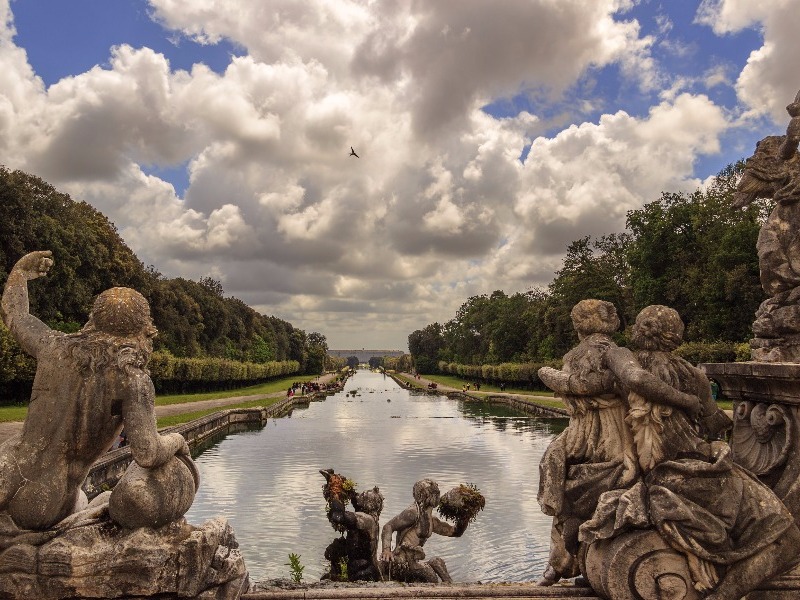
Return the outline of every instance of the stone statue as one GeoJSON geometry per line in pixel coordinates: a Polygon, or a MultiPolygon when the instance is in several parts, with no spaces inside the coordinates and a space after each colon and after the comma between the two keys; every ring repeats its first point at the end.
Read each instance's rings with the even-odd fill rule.
{"type": "Polygon", "coordinates": [[[753,327],[754,339],[750,342],[752,360],[766,362],[800,362],[800,266],[800,205],[800,160],[797,150],[800,139],[800,92],[787,109],[791,119],[785,136],[769,136],[758,142],[754,155],[747,160],[745,170],[737,189],[734,206],[743,207],[759,198],[772,198],[777,204],[760,231],[757,244],[761,284],[768,297],[758,309],[753,327]]]}
{"type": "Polygon", "coordinates": [[[411,582],[421,582],[436,583],[440,580],[447,583],[452,582],[443,558],[436,557],[424,562],[425,554],[423,548],[424,544],[434,533],[450,537],[461,537],[469,524],[469,519],[463,519],[454,525],[441,520],[431,512],[440,504],[440,491],[437,483],[430,479],[423,479],[414,484],[412,492],[414,502],[384,525],[381,534],[382,549],[381,560],[387,564],[389,579],[411,582]],[[397,532],[394,550],[391,549],[392,535],[397,532]]]}
{"type": "MultiPolygon", "coordinates": [[[[548,566],[538,584],[545,586],[554,584],[560,578],[577,576],[578,527],[592,517],[601,495],[606,491],[627,488],[636,481],[639,471],[632,433],[626,422],[628,404],[618,384],[618,376],[608,364],[607,356],[610,351],[619,353],[621,362],[626,358],[631,360],[630,352],[615,345],[610,336],[620,325],[614,304],[589,298],[578,303],[571,312],[572,321],[579,338],[579,344],[565,355],[563,370],[544,367],[539,370],[539,378],[562,398],[570,413],[570,424],[549,446],[541,461],[538,499],[544,513],[554,517],[548,566]]],[[[646,374],[633,384],[640,391],[650,395],[659,394],[673,404],[690,407],[694,411],[700,410],[697,398],[683,393],[646,374]]]]}
{"type": "Polygon", "coordinates": [[[378,487],[357,494],[354,489],[346,490],[347,479],[333,472],[333,468],[319,471],[326,478],[326,483],[323,487],[323,493],[329,505],[328,518],[332,525],[346,536],[335,539],[326,549],[325,556],[331,563],[330,572],[322,578],[346,581],[376,581],[381,579],[381,572],[377,557],[378,544],[380,534],[379,519],[384,499],[378,487]],[[356,511],[348,511],[345,507],[349,501],[356,511]]]}
{"type": "Polygon", "coordinates": [[[10,574],[0,582],[0,597],[5,593],[15,597],[15,584],[29,597],[46,598],[131,595],[142,596],[171,592],[217,589],[221,597],[236,597],[248,579],[231,530],[222,520],[207,530],[176,523],[191,506],[199,480],[186,442],[180,434],[160,435],[156,429],[153,385],[146,368],[156,333],[146,299],[133,289],[116,287],[97,296],[88,321],[79,333],[66,334],[53,330],[29,313],[28,282],[46,275],[54,263],[50,251],[37,251],[20,258],[10,272],[0,304],[4,322],[23,350],[38,360],[27,417],[20,434],[0,445],[0,572],[10,574]],[[134,461],[113,491],[104,493],[89,504],[81,486],[93,463],[111,448],[124,425],[134,461]],[[47,575],[40,565],[52,559],[65,564],[58,573],[47,575]],[[211,568],[216,547],[226,546],[228,556],[211,568]],[[73,577],[71,562],[95,564],[96,572],[81,566],[73,577]],[[131,538],[142,559],[138,563],[128,551],[131,538]],[[185,572],[190,563],[197,572],[192,576],[185,572]],[[150,572],[154,564],[160,564],[158,576],[150,572]],[[225,595],[218,586],[229,584],[225,595]],[[171,533],[165,525],[178,524],[171,533]]]}
{"type": "Polygon", "coordinates": [[[539,370],[539,378],[562,398],[570,414],[570,424],[548,447],[541,461],[538,499],[544,513],[554,517],[551,533],[551,546],[548,566],[538,585],[552,585],[560,579],[574,577],[579,574],[576,559],[578,548],[578,526],[592,516],[601,492],[630,485],[637,476],[632,437],[624,422],[627,406],[616,389],[613,373],[603,365],[605,351],[613,344],[609,335],[618,329],[620,323],[613,303],[596,300],[583,300],[571,310],[572,322],[580,340],[579,344],[565,355],[563,371],[546,367],[539,370]]]}
{"type": "MultiPolygon", "coordinates": [[[[711,400],[709,382],[701,371],[671,353],[682,342],[683,324],[675,311],[663,306],[649,306],[638,314],[632,333],[632,345],[635,352],[609,344],[601,365],[613,374],[616,388],[629,407],[624,423],[630,428],[638,473],[634,483],[602,492],[591,519],[579,525],[580,569],[598,594],[616,600],[638,599],[655,600],[662,598],[737,600],[766,580],[789,569],[799,561],[800,534],[789,512],[771,490],[731,460],[730,448],[725,442],[710,440],[730,423],[711,400]]],[[[565,382],[572,391],[583,386],[579,381],[565,382]]]]}
{"type": "MultiPolygon", "coordinates": [[[[179,518],[191,506],[197,482],[187,443],[180,434],[159,435],[155,427],[154,388],[145,367],[152,350],[152,339],[156,334],[145,298],[130,288],[113,288],[97,296],[88,322],[80,332],[69,335],[53,330],[29,313],[27,282],[46,274],[53,263],[50,252],[34,252],[20,259],[10,273],[2,299],[3,319],[22,348],[38,360],[29,411],[21,434],[0,446],[0,506],[21,529],[47,529],[88,504],[80,487],[94,462],[109,450],[125,425],[133,458],[138,466],[149,470],[165,465],[178,455],[169,472],[177,476],[169,487],[161,487],[156,503],[145,516],[141,511],[143,499],[136,496],[135,484],[123,479],[122,486],[111,494],[112,519],[128,527],[148,525],[157,527],[179,518]],[[166,509],[169,514],[152,514],[166,509]]],[[[144,476],[142,469],[134,468],[127,477],[144,476]]]]}

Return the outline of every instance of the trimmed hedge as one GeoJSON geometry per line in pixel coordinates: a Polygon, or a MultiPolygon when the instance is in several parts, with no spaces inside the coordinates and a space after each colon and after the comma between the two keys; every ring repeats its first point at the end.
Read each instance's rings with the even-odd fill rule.
{"type": "MultiPolygon", "coordinates": [[[[299,373],[301,364],[297,361],[273,361],[265,363],[241,362],[218,358],[179,358],[161,350],[152,354],[148,367],[157,392],[180,393],[210,391],[243,387],[260,383],[270,379],[299,373]]],[[[22,352],[16,344],[7,329],[0,324],[0,403],[19,402],[25,403],[29,400],[36,366],[35,360],[22,352]]]]}
{"type": "MultiPolygon", "coordinates": [[[[543,366],[561,367],[563,361],[511,363],[476,365],[466,365],[452,362],[440,361],[438,364],[439,372],[460,377],[469,380],[478,380],[486,382],[500,382],[513,383],[530,386],[535,389],[547,389],[538,377],[538,369],[543,366]]],[[[702,363],[712,363],[741,362],[750,360],[750,348],[748,343],[718,342],[703,343],[698,341],[683,344],[675,350],[675,354],[695,365],[702,363]]]]}
{"type": "Polygon", "coordinates": [[[525,386],[529,386],[534,389],[545,389],[544,385],[538,378],[538,369],[544,366],[550,366],[561,367],[561,361],[515,363],[503,363],[496,365],[466,365],[441,361],[438,363],[440,373],[454,375],[471,380],[481,380],[487,382],[498,382],[513,383],[525,386]]]}
{"type": "Polygon", "coordinates": [[[217,358],[183,358],[175,357],[168,353],[158,351],[154,352],[148,365],[151,377],[158,393],[171,392],[207,391],[248,386],[270,379],[294,374],[300,372],[300,363],[296,361],[273,361],[265,363],[241,362],[217,358]]]}
{"type": "Polygon", "coordinates": [[[749,343],[717,342],[691,342],[683,344],[676,349],[674,353],[695,365],[702,363],[711,363],[744,362],[750,360],[750,348],[749,343]]]}

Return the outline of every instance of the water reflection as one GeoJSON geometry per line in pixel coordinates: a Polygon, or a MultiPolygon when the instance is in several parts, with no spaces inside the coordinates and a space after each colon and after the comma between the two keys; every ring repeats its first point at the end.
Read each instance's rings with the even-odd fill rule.
{"type": "Polygon", "coordinates": [[[253,580],[289,576],[288,553],[300,553],[306,580],[318,579],[325,569],[324,549],[335,535],[326,518],[319,469],[331,467],[357,481],[359,491],[378,485],[385,498],[381,525],[412,502],[411,491],[414,482],[426,476],[437,480],[443,493],[459,483],[475,483],[487,499],[486,507],[461,539],[433,537],[425,545],[427,556],[443,556],[455,581],[524,581],[534,579],[544,570],[549,544],[550,519],[542,514],[536,500],[539,459],[552,438],[566,423],[536,419],[506,408],[480,403],[462,403],[439,396],[414,394],[379,374],[359,370],[340,394],[295,410],[290,418],[273,419],[262,429],[229,436],[205,449],[196,460],[203,482],[187,518],[194,524],[218,515],[230,518],[253,580]]]}

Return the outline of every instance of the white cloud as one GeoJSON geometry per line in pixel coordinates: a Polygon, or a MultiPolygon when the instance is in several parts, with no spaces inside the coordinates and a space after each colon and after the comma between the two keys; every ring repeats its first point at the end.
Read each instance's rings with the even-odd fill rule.
{"type": "MultiPolygon", "coordinates": [[[[409,332],[430,322],[448,320],[467,296],[499,289],[513,292],[549,282],[569,241],[621,230],[626,212],[656,198],[662,190],[692,189],[699,183],[692,175],[696,157],[719,152],[719,137],[729,125],[721,109],[705,96],[688,94],[689,84],[679,79],[670,88],[650,52],[654,42],[626,12],[634,2],[566,0],[425,2],[402,1],[296,0],[150,0],[163,25],[210,44],[225,37],[242,50],[221,74],[199,64],[187,71],[173,69],[165,57],[147,48],[116,47],[107,63],[45,88],[28,64],[25,52],[13,44],[13,24],[0,31],[0,149],[8,167],[27,169],[106,213],[141,259],[169,275],[221,277],[226,290],[262,311],[326,334],[332,345],[354,346],[368,333],[380,347],[402,347],[409,332]],[[617,67],[628,90],[661,100],[643,118],[619,111],[560,129],[561,116],[536,112],[537,97],[554,106],[560,94],[607,66],[617,67]],[[188,164],[189,187],[183,197],[148,168],[188,164]],[[533,99],[527,109],[500,119],[480,108],[520,93],[533,99]],[[352,145],[361,158],[347,156],[352,145]]],[[[606,100],[597,94],[579,98],[564,114],[594,111],[606,100]]],[[[738,81],[743,98],[750,92],[751,66],[738,81]]],[[[708,73],[708,85],[718,85],[721,73],[708,73]]],[[[8,0],[0,0],[0,18],[8,13],[8,0]]],[[[794,47],[791,40],[775,37],[780,47],[794,47]]]]}
{"type": "Polygon", "coordinates": [[[736,85],[737,92],[742,101],[750,107],[752,115],[768,114],[776,123],[785,123],[789,120],[784,107],[795,97],[800,86],[800,37],[797,33],[800,29],[800,11],[794,0],[765,0],[757,3],[747,0],[703,0],[696,16],[698,22],[711,26],[716,34],[733,34],[747,28],[756,28],[763,34],[763,45],[751,53],[745,66],[739,75],[736,85]]]}
{"type": "Polygon", "coordinates": [[[700,183],[688,177],[695,155],[719,152],[719,135],[726,129],[727,123],[722,111],[706,97],[682,94],[673,102],[665,102],[652,108],[647,119],[637,119],[623,112],[603,116],[597,124],[586,123],[568,128],[552,138],[539,138],[534,141],[526,162],[522,186],[525,190],[517,199],[514,209],[527,226],[527,243],[541,253],[561,253],[567,232],[596,235],[622,230],[627,212],[657,198],[662,190],[691,190],[700,183]]]}

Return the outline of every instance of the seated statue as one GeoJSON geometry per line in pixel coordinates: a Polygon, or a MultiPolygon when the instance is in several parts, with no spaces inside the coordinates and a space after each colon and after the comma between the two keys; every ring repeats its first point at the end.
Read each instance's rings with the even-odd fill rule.
{"type": "MultiPolygon", "coordinates": [[[[643,528],[653,529],[668,546],[686,560],[686,587],[699,591],[709,600],[738,600],[763,582],[786,571],[799,562],[800,532],[792,516],[774,493],[750,473],[733,462],[729,444],[712,438],[731,423],[710,400],[710,385],[703,372],[671,352],[683,341],[684,325],[677,312],[665,306],[648,306],[640,312],[632,329],[631,344],[636,359],[611,351],[607,358],[624,388],[628,390],[629,414],[626,420],[632,430],[642,475],[636,486],[624,493],[610,492],[602,497],[593,520],[581,528],[581,541],[614,539],[643,528]],[[701,399],[701,412],[696,416],[679,406],[665,402],[662,396],[632,389],[634,382],[649,374],[686,394],[693,394],[701,399]],[[629,516],[647,515],[643,522],[629,516]]],[[[606,564],[602,550],[594,560],[606,564]]]]}
{"type": "Polygon", "coordinates": [[[152,351],[152,339],[156,334],[146,299],[130,288],[113,288],[98,295],[87,323],[79,333],[66,334],[53,330],[29,312],[27,281],[46,275],[53,263],[49,250],[24,255],[12,268],[2,298],[2,317],[22,349],[38,360],[28,412],[21,434],[0,445],[0,513],[7,513],[19,529],[46,530],[88,505],[81,486],[93,463],[112,447],[124,425],[135,465],[110,498],[112,518],[125,527],[160,526],[183,515],[192,503],[197,482],[187,443],[180,434],[159,435],[155,425],[153,385],[145,368],[152,351]],[[179,461],[168,469],[172,476],[167,487],[160,489],[159,506],[142,506],[153,501],[139,497],[134,479],[154,477],[141,470],[165,466],[177,455],[179,461]]]}
{"type": "Polygon", "coordinates": [[[387,564],[389,579],[410,582],[436,583],[440,581],[448,583],[452,582],[443,558],[437,557],[424,562],[425,554],[423,546],[433,533],[450,537],[461,537],[469,524],[469,519],[462,519],[454,525],[441,520],[431,513],[440,503],[440,493],[438,484],[430,479],[423,479],[414,484],[412,492],[414,502],[384,525],[381,536],[382,548],[381,560],[387,564]],[[391,549],[392,535],[397,532],[394,550],[391,549]]]}
{"type": "MultiPolygon", "coordinates": [[[[583,395],[597,392],[597,381],[605,381],[605,389],[614,389],[627,407],[625,445],[636,456],[636,478],[611,490],[605,485],[588,520],[578,523],[578,550],[571,548],[583,574],[601,597],[652,600],[664,598],[738,600],[763,582],[799,563],[800,533],[789,512],[771,490],[731,460],[730,446],[714,438],[731,425],[729,419],[711,399],[709,383],[703,372],[671,353],[682,341],[684,327],[676,311],[664,306],[649,306],[640,312],[632,329],[631,350],[606,342],[592,368],[575,373],[572,357],[565,357],[564,371],[545,369],[539,374],[556,392],[583,395]]],[[[584,472],[577,463],[567,466],[565,486],[592,486],[591,470],[584,472]]],[[[555,514],[563,521],[574,514],[570,504],[563,503],[564,514],[555,514]]],[[[549,491],[547,497],[558,497],[558,491],[549,491]]]]}
{"type": "Polygon", "coordinates": [[[337,538],[326,548],[325,557],[331,564],[330,571],[322,578],[346,581],[376,581],[381,579],[381,571],[377,559],[377,552],[380,532],[379,517],[383,507],[383,497],[378,487],[357,494],[354,490],[347,490],[343,484],[346,479],[334,473],[333,468],[319,471],[326,479],[326,483],[323,487],[323,493],[329,505],[328,518],[334,528],[344,533],[344,537],[337,538]],[[356,512],[346,510],[347,502],[351,502],[356,512]]]}
{"type": "MultiPolygon", "coordinates": [[[[616,375],[607,363],[606,356],[612,349],[623,352],[611,339],[611,334],[619,328],[620,321],[613,303],[594,299],[579,301],[571,311],[571,317],[580,343],[565,355],[562,371],[545,366],[539,370],[539,378],[562,398],[570,414],[569,426],[549,445],[541,461],[538,500],[544,513],[554,516],[548,565],[537,585],[550,586],[562,578],[574,577],[579,574],[576,558],[578,553],[578,530],[580,525],[591,518],[601,495],[606,491],[627,488],[635,482],[639,473],[632,434],[625,421],[628,410],[628,404],[619,387],[616,375]]],[[[697,398],[684,394],[651,377],[640,382],[641,389],[668,397],[673,404],[696,405],[697,398]]]]}
{"type": "Polygon", "coordinates": [[[156,428],[153,385],[146,367],[156,332],[145,297],[130,288],[116,287],[97,295],[87,323],[79,333],[67,334],[51,329],[29,312],[28,282],[46,275],[54,263],[49,250],[27,254],[12,267],[0,303],[2,319],[23,350],[38,360],[28,412],[21,433],[0,445],[0,590],[0,597],[57,600],[64,598],[178,597],[235,600],[249,586],[249,578],[232,529],[224,518],[211,519],[196,528],[182,518],[191,505],[200,481],[186,441],[179,433],[160,435],[156,428]],[[132,462],[112,491],[102,493],[89,503],[81,486],[95,461],[112,448],[124,426],[132,462]]]}

